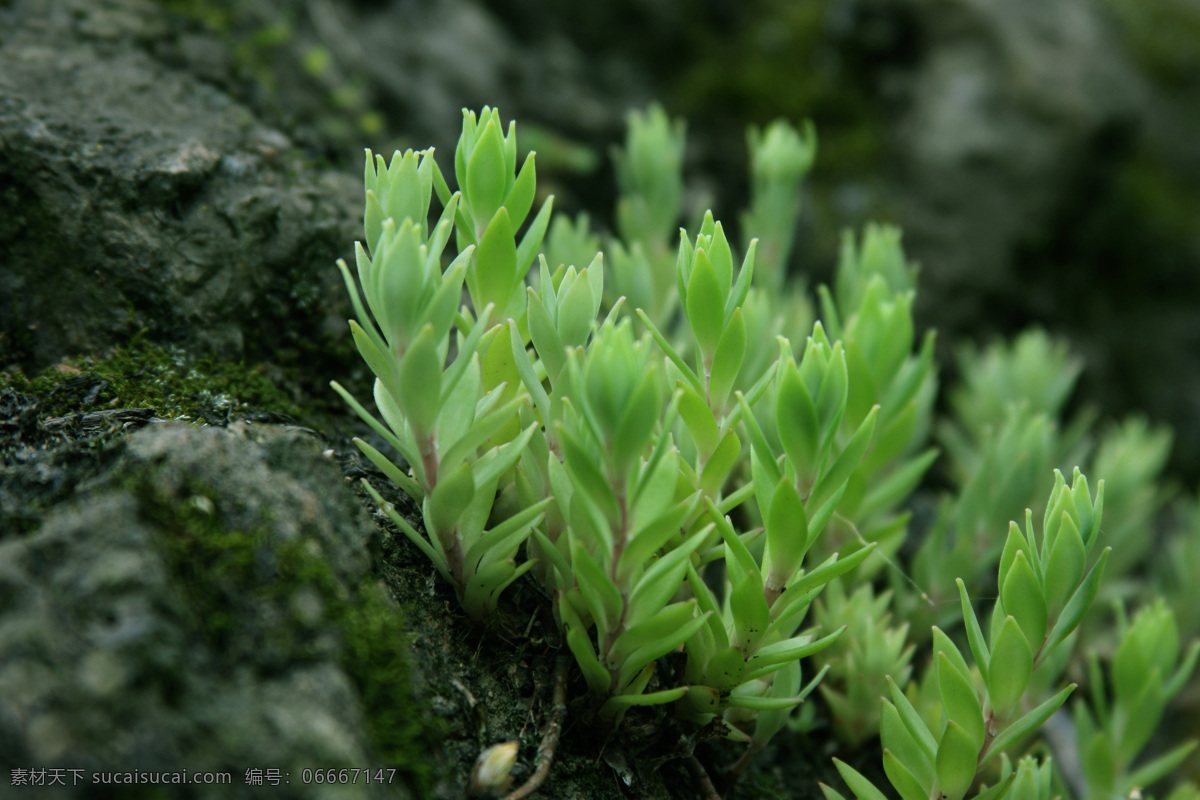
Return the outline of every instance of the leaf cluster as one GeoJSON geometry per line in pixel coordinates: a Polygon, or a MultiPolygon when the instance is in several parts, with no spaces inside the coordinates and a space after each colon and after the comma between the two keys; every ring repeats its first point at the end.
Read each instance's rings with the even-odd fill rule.
{"type": "MultiPolygon", "coordinates": [[[[366,457],[421,507],[421,525],[413,524],[364,483],[385,513],[454,588],[467,614],[484,623],[496,613],[503,590],[525,575],[543,588],[601,722],[614,729],[635,706],[667,706],[683,720],[719,724],[747,748],[734,773],[784,727],[812,728],[814,716],[793,712],[820,685],[839,737],[853,745],[880,735],[887,778],[904,799],[965,796],[986,780],[976,797],[1043,797],[1062,789],[1049,758],[1008,759],[1066,700],[1075,686],[1055,688],[1106,572],[1130,573],[1148,550],[1133,543],[1167,493],[1156,486],[1170,436],[1135,420],[1094,438],[1089,414],[1064,427],[1058,420],[1080,367],[1065,348],[1038,332],[982,352],[965,349],[949,422],[932,422],[938,383],[932,332],[919,337],[913,321],[917,270],[904,255],[898,229],[877,225],[845,236],[833,286],[818,286],[815,305],[785,267],[800,206],[799,182],[815,158],[816,136],[782,121],[750,134],[752,200],[744,215],[741,247],[710,212],[674,239],[683,204],[684,125],[656,107],[630,115],[628,141],[614,152],[620,190],[614,235],[595,233],[586,216],[567,221],[538,193],[534,152],[519,158],[514,122],[503,128],[498,111],[465,112],[451,184],[430,151],[366,156],[364,242],[357,245],[355,270],[339,261],[357,318],[349,323],[355,345],[375,375],[373,412],[337,384],[333,386],[379,438],[355,441],[366,457]],[[955,491],[943,500],[907,571],[898,564],[911,520],[911,498],[940,452],[929,444],[934,431],[948,455],[946,470],[955,491]],[[1079,468],[1069,483],[1054,466],[1087,461],[1114,478],[1106,529],[1104,480],[1094,494],[1079,468]],[[916,643],[928,636],[933,656],[919,686],[907,689],[916,643]],[[974,600],[991,587],[992,607],[978,617],[974,600]],[[812,657],[816,674],[804,679],[801,660],[812,657]],[[1024,507],[1024,526],[1003,525],[1024,507]]],[[[1119,649],[1113,665],[1115,701],[1107,703],[1093,665],[1093,711],[1077,711],[1075,724],[1096,798],[1167,772],[1188,753],[1183,748],[1132,772],[1127,769],[1195,663],[1195,647],[1180,662],[1172,612],[1157,605],[1121,633],[1174,656],[1145,660],[1119,649]]],[[[840,761],[839,770],[859,800],[884,795],[840,761]]]]}

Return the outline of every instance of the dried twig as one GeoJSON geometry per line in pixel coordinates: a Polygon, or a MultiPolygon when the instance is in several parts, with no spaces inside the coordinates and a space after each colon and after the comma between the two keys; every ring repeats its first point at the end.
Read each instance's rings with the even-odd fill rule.
{"type": "Polygon", "coordinates": [[[701,762],[693,755],[688,757],[685,761],[696,783],[699,796],[702,800],[722,800],[716,789],[710,777],[701,762]]]}
{"type": "Polygon", "coordinates": [[[731,783],[736,781],[745,769],[762,749],[762,745],[757,743],[750,745],[734,765],[728,770],[727,774],[731,783]]]}
{"type": "Polygon", "coordinates": [[[566,712],[566,687],[568,670],[570,662],[568,656],[561,654],[556,659],[554,682],[553,700],[546,722],[542,741],[539,747],[535,763],[535,771],[527,781],[507,796],[505,800],[522,800],[537,790],[546,779],[549,773],[559,741],[566,712]]]}

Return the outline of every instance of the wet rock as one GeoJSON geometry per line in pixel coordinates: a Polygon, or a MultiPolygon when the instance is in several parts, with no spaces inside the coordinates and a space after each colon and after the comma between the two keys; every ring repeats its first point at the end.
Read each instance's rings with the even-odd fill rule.
{"type": "Polygon", "coordinates": [[[27,0],[0,9],[0,248],[5,267],[0,277],[0,345],[5,363],[35,370],[71,354],[102,350],[146,328],[151,338],[232,359],[277,357],[291,349],[315,350],[322,337],[341,334],[346,314],[337,305],[344,291],[332,263],[355,238],[358,188],[353,177],[310,169],[285,134],[259,123],[246,108],[198,77],[156,59],[145,46],[166,29],[168,17],[160,4],[121,0],[97,3],[27,0]]]}
{"type": "MultiPolygon", "coordinates": [[[[228,772],[230,785],[190,788],[187,797],[253,797],[264,788],[247,784],[247,769],[280,769],[291,784],[271,790],[274,797],[408,798],[412,776],[401,769],[391,783],[319,786],[304,778],[304,770],[390,768],[398,764],[385,759],[361,690],[371,676],[349,617],[383,607],[364,542],[371,529],[334,466],[311,437],[270,427],[207,429],[161,422],[110,445],[121,452],[110,469],[92,477],[70,500],[50,510],[36,530],[0,541],[0,750],[7,782],[12,769],[55,768],[84,771],[51,797],[100,797],[93,779],[109,772],[228,772]]],[[[375,645],[402,658],[400,640],[375,645]]],[[[401,619],[393,605],[385,612],[401,619]]]]}

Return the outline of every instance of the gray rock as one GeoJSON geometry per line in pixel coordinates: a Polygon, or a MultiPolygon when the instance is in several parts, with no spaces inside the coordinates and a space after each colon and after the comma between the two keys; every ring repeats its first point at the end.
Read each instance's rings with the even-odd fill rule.
{"type": "MultiPolygon", "coordinates": [[[[107,772],[227,772],[229,785],[190,788],[189,797],[261,797],[265,787],[248,784],[248,769],[278,769],[290,784],[268,789],[276,797],[394,798],[410,796],[403,771],[389,784],[316,785],[303,770],[391,768],[382,758],[361,693],[366,672],[346,618],[375,591],[364,540],[371,529],[335,467],[310,436],[268,427],[217,429],[162,423],[132,434],[112,469],[93,478],[72,500],[53,509],[35,531],[0,541],[0,750],[6,785],[13,770],[39,768],[75,770],[51,797],[91,797],[107,772]]],[[[397,641],[380,643],[379,648],[402,648],[397,641]]]]}
{"type": "Polygon", "coordinates": [[[1137,116],[1143,87],[1134,67],[1122,53],[1116,33],[1094,4],[1069,0],[1041,3],[1005,3],[971,0],[946,4],[911,2],[928,42],[925,56],[909,77],[908,104],[897,123],[896,140],[905,180],[896,190],[903,195],[901,218],[907,239],[924,264],[922,304],[928,314],[953,331],[962,329],[979,318],[989,294],[1018,292],[1015,257],[1025,243],[1046,238],[1060,208],[1073,200],[1070,194],[1078,175],[1092,168],[1093,145],[1105,131],[1130,123],[1137,116]]]}
{"type": "Polygon", "coordinates": [[[1200,470],[1200,372],[1186,354],[1200,347],[1200,333],[1194,323],[1200,303],[1199,161],[1194,143],[1200,134],[1200,83],[1195,76],[1200,40],[1168,20],[1194,18],[1195,9],[1175,0],[1155,0],[1126,7],[1089,0],[907,2],[921,32],[922,55],[903,79],[905,96],[890,133],[897,166],[891,202],[911,253],[923,264],[918,313],[946,342],[1011,334],[1033,323],[1065,337],[1088,359],[1077,396],[1113,415],[1138,411],[1177,428],[1174,465],[1193,481],[1200,470]],[[1175,75],[1162,66],[1182,60],[1192,66],[1175,75]]]}
{"type": "Polygon", "coordinates": [[[343,333],[340,278],[331,263],[353,242],[359,189],[354,176],[314,171],[293,155],[289,137],[256,121],[251,112],[214,87],[153,57],[145,46],[163,31],[168,19],[160,5],[133,1],[23,0],[0,10],[0,256],[6,265],[0,276],[0,344],[6,366],[16,361],[27,369],[40,368],[69,354],[101,350],[147,328],[152,338],[227,358],[264,357],[313,346],[324,335],[343,333]]]}

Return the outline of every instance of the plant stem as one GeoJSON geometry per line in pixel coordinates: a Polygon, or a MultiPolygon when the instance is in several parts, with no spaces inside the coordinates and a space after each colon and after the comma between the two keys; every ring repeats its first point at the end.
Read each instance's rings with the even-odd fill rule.
{"type": "MultiPolygon", "coordinates": [[[[607,634],[602,648],[605,662],[617,639],[623,632],[629,604],[629,587],[619,580],[619,561],[626,546],[630,527],[630,523],[627,505],[627,498],[624,485],[616,486],[619,511],[619,530],[615,532],[612,557],[609,567],[609,578],[620,592],[622,601],[621,615],[617,623],[607,634]]],[[[615,693],[619,687],[615,686],[618,678],[615,673],[610,691],[615,693]]]]}
{"type": "Polygon", "coordinates": [[[438,482],[438,472],[439,464],[434,436],[432,433],[427,437],[422,438],[419,443],[419,453],[425,475],[426,486],[424,487],[427,494],[431,493],[438,482]]]}

